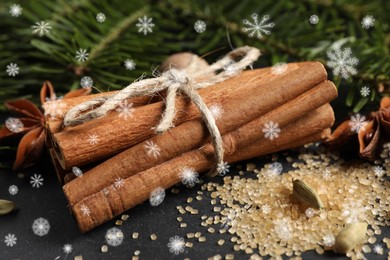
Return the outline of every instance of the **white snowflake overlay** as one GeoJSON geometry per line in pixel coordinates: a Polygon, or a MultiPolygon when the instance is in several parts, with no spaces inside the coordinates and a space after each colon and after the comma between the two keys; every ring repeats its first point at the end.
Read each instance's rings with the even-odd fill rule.
{"type": "Polygon", "coordinates": [[[236,62],[232,61],[229,62],[223,66],[223,69],[226,74],[230,76],[232,76],[237,75],[240,71],[239,67],[237,66],[236,62]]]}
{"type": "Polygon", "coordinates": [[[149,201],[151,205],[152,206],[156,206],[160,205],[163,201],[165,197],[165,190],[161,187],[159,187],[157,188],[151,192],[150,196],[149,201]]]}
{"type": "Polygon", "coordinates": [[[265,205],[262,205],[261,209],[263,213],[263,214],[267,214],[268,215],[271,211],[271,207],[267,204],[263,204],[265,205]]]}
{"type": "Polygon", "coordinates": [[[114,185],[116,188],[120,188],[124,186],[124,179],[122,178],[116,178],[114,185]]]}
{"type": "Polygon", "coordinates": [[[334,51],[328,51],[327,54],[329,60],[327,62],[328,67],[330,67],[333,71],[333,72],[336,76],[340,76],[345,79],[349,79],[349,76],[357,74],[357,70],[355,68],[359,61],[356,57],[351,57],[352,52],[350,48],[345,48],[341,51],[339,46],[337,46],[332,50],[334,51]]]}
{"type": "Polygon", "coordinates": [[[103,13],[98,13],[96,17],[96,20],[100,23],[104,22],[106,18],[105,14],[103,13]]]}
{"type": "Polygon", "coordinates": [[[309,209],[308,207],[305,211],[305,215],[309,218],[312,218],[315,214],[315,213],[314,209],[309,207],[309,209]]]}
{"type": "Polygon", "coordinates": [[[99,141],[99,137],[95,134],[91,134],[87,136],[89,137],[88,138],[87,141],[92,145],[94,145],[98,143],[99,141]]]}
{"type": "Polygon", "coordinates": [[[373,249],[374,253],[375,253],[379,255],[383,255],[384,253],[383,245],[382,247],[380,244],[376,244],[373,249]]]}
{"type": "Polygon", "coordinates": [[[177,255],[184,252],[185,242],[184,243],[184,238],[178,236],[174,236],[169,239],[169,243],[167,245],[169,249],[170,252],[177,255]]]}
{"type": "Polygon", "coordinates": [[[49,115],[54,118],[60,118],[62,117],[64,113],[64,108],[67,106],[61,101],[62,99],[61,97],[57,99],[57,98],[54,94],[54,97],[50,99],[47,99],[45,103],[42,105],[44,109],[44,113],[45,115],[49,115]]]}
{"type": "Polygon", "coordinates": [[[283,171],[283,167],[281,163],[277,162],[274,162],[268,166],[267,174],[269,177],[273,177],[276,176],[281,175],[282,171],[283,171]]]}
{"type": "Polygon", "coordinates": [[[157,144],[156,144],[152,141],[147,141],[145,145],[144,146],[146,150],[148,156],[154,156],[152,157],[157,158],[159,155],[160,157],[161,150],[157,144]]]}
{"type": "Polygon", "coordinates": [[[88,60],[88,58],[89,54],[86,49],[84,49],[80,48],[76,53],[75,58],[80,62],[86,62],[84,61],[88,60]]]}
{"type": "Polygon", "coordinates": [[[229,172],[230,164],[229,166],[227,162],[221,162],[223,163],[218,163],[217,167],[217,171],[219,174],[219,175],[223,176],[227,174],[229,172]]]}
{"type": "Polygon", "coordinates": [[[19,74],[19,68],[17,64],[15,63],[9,63],[11,64],[7,65],[7,69],[6,71],[8,75],[14,77],[18,74],[19,74]]]}
{"type": "Polygon", "coordinates": [[[7,246],[12,247],[15,245],[16,245],[17,237],[13,234],[9,234],[5,236],[4,242],[7,246]]]}
{"type": "Polygon", "coordinates": [[[335,238],[332,234],[327,234],[329,235],[325,235],[323,238],[323,241],[324,245],[328,247],[332,247],[335,243],[335,238]]]}
{"type": "Polygon", "coordinates": [[[366,120],[365,116],[361,116],[360,114],[355,114],[357,115],[351,116],[351,120],[350,120],[349,124],[351,127],[351,131],[358,133],[359,133],[360,129],[365,126],[366,122],[364,121],[366,120]]]}
{"type": "Polygon", "coordinates": [[[8,190],[11,195],[16,195],[18,192],[18,187],[15,185],[11,185],[10,187],[9,185],[9,190],[8,190]]]}
{"type": "Polygon", "coordinates": [[[136,66],[136,63],[131,59],[126,59],[124,63],[125,68],[128,70],[134,70],[136,66]]]}
{"type": "Polygon", "coordinates": [[[93,86],[93,82],[92,78],[88,76],[85,76],[81,79],[80,84],[82,87],[83,88],[88,88],[93,86]]]}
{"type": "Polygon", "coordinates": [[[261,20],[259,24],[258,20],[258,14],[254,13],[251,15],[253,22],[246,19],[242,22],[249,27],[245,27],[241,30],[244,32],[249,32],[248,36],[251,37],[255,36],[259,39],[263,38],[263,34],[270,35],[271,31],[267,29],[274,27],[274,23],[271,23],[267,21],[271,18],[267,15],[264,15],[261,20]]]}
{"type": "Polygon", "coordinates": [[[41,22],[36,22],[36,24],[30,27],[32,27],[34,29],[33,32],[33,34],[39,33],[37,34],[41,37],[45,35],[45,34],[49,34],[52,28],[50,24],[50,23],[43,21],[39,21],[41,22]]]}
{"type": "Polygon", "coordinates": [[[179,177],[181,178],[182,182],[184,185],[193,186],[197,183],[199,182],[198,176],[200,175],[193,169],[188,167],[183,167],[179,173],[179,177]]]}
{"type": "Polygon", "coordinates": [[[274,121],[269,121],[269,122],[265,124],[263,129],[262,130],[264,134],[265,138],[272,140],[279,137],[279,132],[280,134],[281,130],[279,127],[278,123],[272,122],[274,121]]]}
{"type": "Polygon", "coordinates": [[[47,219],[41,218],[37,218],[39,219],[34,220],[32,227],[34,234],[38,235],[39,236],[43,236],[48,234],[50,229],[50,225],[47,219]]]}
{"type": "Polygon", "coordinates": [[[364,17],[363,18],[361,22],[362,28],[367,29],[368,29],[374,26],[375,22],[375,18],[371,15],[367,15],[364,17]]]}
{"type": "Polygon", "coordinates": [[[271,73],[275,75],[279,75],[284,74],[287,70],[288,68],[288,64],[284,62],[279,62],[272,66],[271,71],[271,73]]]}
{"type": "Polygon", "coordinates": [[[314,25],[317,24],[318,24],[319,21],[319,17],[316,15],[311,15],[309,19],[309,22],[314,25]]]}
{"type": "Polygon", "coordinates": [[[322,172],[322,176],[324,180],[328,181],[332,179],[332,174],[329,169],[327,169],[322,172]]]}
{"type": "Polygon", "coordinates": [[[351,200],[349,200],[344,203],[342,213],[341,215],[343,216],[346,223],[356,223],[365,220],[367,211],[366,207],[363,205],[361,201],[351,200]]]}
{"type": "Polygon", "coordinates": [[[32,184],[32,187],[37,188],[38,188],[43,185],[43,181],[45,179],[39,174],[35,174],[29,178],[32,180],[30,180],[30,184],[32,184]]]}
{"type": "Polygon", "coordinates": [[[382,168],[384,167],[378,166],[374,166],[373,169],[376,177],[377,176],[379,178],[383,177],[385,173],[384,169],[382,168]]]}
{"type": "Polygon", "coordinates": [[[115,227],[107,230],[105,237],[107,244],[111,246],[118,246],[123,243],[124,236],[123,232],[119,229],[115,227]]]}
{"type": "Polygon", "coordinates": [[[206,23],[204,21],[200,20],[199,20],[195,22],[194,26],[194,30],[198,33],[203,33],[206,29],[206,23]]]}
{"type": "Polygon", "coordinates": [[[220,105],[216,104],[211,104],[209,108],[210,111],[215,120],[219,119],[223,116],[222,115],[224,112],[223,108],[220,105]]]}
{"type": "Polygon", "coordinates": [[[146,15],[142,17],[144,18],[138,18],[139,23],[138,23],[135,25],[139,28],[138,33],[143,32],[145,36],[148,32],[152,33],[153,32],[152,29],[155,25],[152,22],[153,18],[148,18],[146,15]]]}
{"type": "Polygon", "coordinates": [[[361,88],[360,92],[361,96],[365,97],[369,96],[370,93],[370,89],[366,86],[365,86],[361,88]]]}
{"type": "Polygon", "coordinates": [[[63,249],[64,253],[68,254],[72,252],[73,248],[71,244],[65,244],[63,247],[63,249]]]}
{"type": "Polygon", "coordinates": [[[287,241],[291,239],[292,238],[292,234],[290,224],[288,220],[283,218],[284,219],[278,219],[274,221],[274,231],[278,236],[281,241],[287,241]]]}
{"type": "Polygon", "coordinates": [[[17,133],[23,130],[24,126],[24,125],[18,118],[14,118],[10,117],[5,121],[5,125],[8,130],[14,133],[17,133]]]}
{"type": "Polygon", "coordinates": [[[89,216],[91,213],[90,209],[85,205],[83,203],[80,207],[80,209],[84,216],[89,216]]]}
{"type": "Polygon", "coordinates": [[[83,173],[81,169],[77,167],[72,167],[72,171],[75,176],[78,177],[82,177],[83,175],[83,173]]]}
{"type": "Polygon", "coordinates": [[[12,4],[10,7],[9,11],[11,15],[11,16],[16,17],[20,16],[22,14],[22,10],[23,10],[21,6],[18,4],[12,4]]]}
{"type": "Polygon", "coordinates": [[[121,102],[116,110],[119,113],[118,116],[126,120],[131,117],[133,117],[133,112],[136,110],[133,107],[133,103],[128,103],[128,101],[127,100],[123,100],[125,101],[121,102]]]}

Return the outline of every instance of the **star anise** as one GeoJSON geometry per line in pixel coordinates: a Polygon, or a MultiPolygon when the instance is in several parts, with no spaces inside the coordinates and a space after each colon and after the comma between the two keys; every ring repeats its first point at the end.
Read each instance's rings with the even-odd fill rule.
{"type": "MultiPolygon", "coordinates": [[[[4,143],[20,139],[17,150],[16,157],[13,167],[13,170],[17,170],[29,167],[36,163],[43,153],[45,144],[46,136],[45,121],[47,112],[43,113],[35,104],[28,100],[24,99],[20,99],[12,101],[6,101],[5,106],[11,113],[15,114],[16,118],[11,118],[8,120],[9,124],[5,124],[0,130],[0,143],[4,143]]],[[[40,92],[40,100],[42,105],[48,101],[53,101],[57,99],[54,89],[50,81],[45,81],[40,92]]],[[[84,88],[68,92],[64,97],[64,99],[79,96],[87,95],[91,92],[91,88],[84,88]]]]}
{"type": "Polygon", "coordinates": [[[384,97],[381,101],[379,110],[371,113],[368,117],[368,119],[358,132],[352,131],[353,123],[349,120],[345,121],[339,125],[324,144],[332,149],[344,150],[348,150],[359,154],[359,156],[372,161],[376,158],[382,148],[382,143],[390,141],[390,97],[384,97]]]}

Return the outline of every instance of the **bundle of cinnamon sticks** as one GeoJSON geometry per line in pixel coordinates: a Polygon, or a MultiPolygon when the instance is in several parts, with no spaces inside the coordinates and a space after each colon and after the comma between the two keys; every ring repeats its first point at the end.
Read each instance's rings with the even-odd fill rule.
{"type": "MultiPolygon", "coordinates": [[[[175,127],[162,134],[156,134],[153,129],[159,122],[164,108],[164,95],[151,96],[126,99],[127,108],[131,110],[126,118],[120,108],[111,112],[106,116],[72,127],[62,127],[62,116],[47,119],[48,145],[59,180],[64,184],[63,189],[73,214],[81,231],[86,232],[150,198],[151,192],[160,187],[166,189],[180,182],[182,169],[188,168],[202,174],[214,166],[214,148],[210,141],[210,136],[198,110],[184,95],[176,99],[175,127]],[[77,167],[83,170],[83,175],[75,176],[71,171],[72,167],[77,167]]],[[[215,117],[218,129],[222,135],[225,161],[231,163],[255,157],[321,140],[329,136],[334,119],[333,110],[329,104],[338,94],[333,82],[327,81],[327,74],[322,64],[315,62],[304,62],[300,63],[289,63],[285,72],[274,74],[271,68],[258,69],[246,71],[221,83],[198,91],[207,106],[217,110],[215,117]]],[[[51,102],[61,102],[63,114],[75,105],[99,96],[103,98],[113,93],[110,92],[51,102]]]]}

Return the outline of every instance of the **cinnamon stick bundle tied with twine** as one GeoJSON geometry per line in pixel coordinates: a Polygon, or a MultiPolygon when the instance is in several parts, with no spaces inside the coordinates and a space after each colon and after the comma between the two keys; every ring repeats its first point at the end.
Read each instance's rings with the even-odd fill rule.
{"type": "MultiPolygon", "coordinates": [[[[320,63],[298,63],[288,64],[285,72],[275,75],[270,68],[244,72],[237,76],[240,70],[248,65],[248,52],[254,54],[253,49],[245,46],[241,53],[245,55],[239,62],[246,60],[245,66],[242,64],[237,68],[230,55],[226,62],[217,62],[218,66],[195,75],[213,74],[222,67],[232,66],[210,80],[215,84],[207,89],[202,89],[207,83],[194,83],[192,79],[181,70],[171,69],[163,74],[156,85],[150,85],[151,80],[140,85],[146,89],[134,89],[134,83],[128,87],[128,92],[115,99],[120,92],[105,101],[96,111],[91,107],[102,102],[94,100],[78,105],[67,113],[64,120],[65,130],[53,135],[54,143],[71,133],[76,137],[83,137],[82,128],[91,126],[99,120],[107,120],[111,114],[105,114],[114,109],[120,102],[146,93],[150,94],[167,88],[167,103],[163,118],[154,130],[157,132],[169,129],[175,116],[175,106],[179,112],[186,110],[187,116],[180,118],[178,126],[155,137],[149,130],[147,134],[137,136],[121,148],[123,152],[100,164],[65,185],[64,191],[81,231],[85,232],[107,221],[149,198],[154,189],[170,187],[181,180],[183,167],[188,167],[199,173],[211,169],[214,176],[216,168],[220,174],[226,173],[226,163],[238,161],[323,139],[330,133],[329,127],[334,123],[333,110],[327,103],[337,96],[336,87],[328,81],[325,69],[320,63]],[[206,104],[211,104],[217,97],[223,112],[222,118],[215,118],[206,104]],[[174,98],[179,90],[191,97],[195,104],[188,103],[183,97],[174,98]],[[150,156],[148,148],[152,145],[159,156],[150,156]],[[276,126],[268,136],[264,129],[272,123],[271,128],[276,126]],[[225,151],[227,162],[223,161],[225,151]]],[[[137,108],[133,117],[138,118],[150,111],[151,122],[140,121],[140,132],[156,123],[163,108],[162,101],[137,108]]],[[[121,137],[116,141],[124,141],[121,137]]],[[[123,127],[119,131],[123,134],[123,127]]]]}
{"type": "MultiPolygon", "coordinates": [[[[64,118],[64,126],[74,126],[83,124],[93,119],[100,118],[105,116],[128,98],[153,94],[166,89],[167,93],[165,109],[162,119],[155,129],[155,133],[162,133],[172,127],[176,109],[175,111],[176,96],[179,91],[189,97],[193,104],[198,108],[201,115],[205,121],[207,127],[211,134],[213,144],[215,148],[216,160],[219,164],[223,163],[223,148],[221,142],[221,135],[216,125],[212,114],[200,95],[196,90],[205,88],[216,84],[234,76],[253,63],[260,56],[260,51],[254,47],[245,46],[234,50],[229,53],[223,58],[206,68],[205,70],[196,72],[194,75],[187,75],[185,71],[172,68],[165,72],[158,78],[147,79],[132,83],[132,84],[110,97],[100,98],[88,101],[81,104],[77,105],[68,111],[64,118]],[[202,78],[202,75],[209,75],[215,72],[219,72],[214,76],[205,81],[196,82],[194,78],[202,78]],[[233,63],[237,58],[242,58],[238,61],[233,63]],[[94,108],[99,105],[100,107],[94,108]]],[[[63,155],[60,140],[58,140],[61,133],[53,136],[53,147],[57,150],[60,163],[62,164],[63,168],[70,168],[69,164],[80,165],[87,161],[72,161],[67,164],[63,155]]],[[[97,160],[104,157],[101,151],[95,151],[92,153],[98,153],[97,160]]],[[[78,130],[71,130],[69,131],[74,133],[78,130]]],[[[76,140],[72,139],[72,142],[76,140]]]]}

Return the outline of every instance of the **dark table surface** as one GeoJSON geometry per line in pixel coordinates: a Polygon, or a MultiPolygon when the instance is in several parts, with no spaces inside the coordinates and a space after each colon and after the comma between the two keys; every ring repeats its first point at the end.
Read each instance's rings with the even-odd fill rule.
{"type": "MultiPolygon", "coordinates": [[[[191,189],[178,186],[180,194],[174,194],[167,190],[167,195],[163,203],[157,207],[151,207],[148,202],[128,211],[130,217],[120,228],[124,235],[123,243],[116,247],[109,247],[108,253],[103,253],[99,250],[104,243],[107,230],[115,226],[115,221],[113,220],[85,234],[79,232],[76,224],[67,207],[67,202],[62,192],[61,186],[57,180],[47,155],[37,167],[18,176],[18,172],[6,171],[0,171],[0,198],[14,201],[19,209],[8,215],[0,217],[0,259],[72,259],[78,255],[82,255],[84,259],[131,259],[135,250],[141,250],[140,259],[183,259],[187,256],[191,259],[206,259],[217,254],[224,256],[229,253],[233,253],[236,259],[250,259],[244,252],[233,252],[233,245],[230,241],[231,234],[209,233],[200,224],[200,215],[212,213],[212,206],[206,196],[200,201],[194,200],[192,207],[199,209],[199,215],[184,215],[184,221],[189,225],[185,228],[179,228],[179,223],[176,219],[179,215],[176,206],[184,203],[189,196],[195,197],[201,185],[198,185],[191,189]],[[185,251],[177,256],[169,252],[167,245],[169,238],[176,235],[184,237],[186,241],[195,242],[192,248],[185,247],[185,251]],[[50,230],[48,234],[41,237],[34,234],[32,228],[33,221],[41,217],[47,219],[50,224],[50,230]],[[186,233],[202,231],[202,235],[206,235],[207,241],[203,243],[186,239],[186,233]],[[41,174],[44,179],[43,184],[40,188],[34,188],[30,183],[30,176],[35,173],[41,174]],[[4,237],[10,233],[17,237],[17,243],[13,247],[5,246],[4,237]],[[8,191],[9,185],[16,185],[20,191],[15,195],[11,195],[8,191]],[[74,250],[69,254],[64,253],[63,248],[64,244],[71,244],[74,250]],[[135,240],[131,238],[132,232],[139,232],[139,238],[135,240]],[[217,246],[217,241],[222,238],[227,242],[222,246],[217,246]],[[153,232],[159,238],[155,241],[151,241],[150,236],[153,232]]],[[[303,253],[303,259],[348,259],[343,256],[330,253],[319,255],[312,251],[303,253]]],[[[386,259],[388,250],[385,248],[385,255],[366,254],[367,259],[386,259]]],[[[251,160],[259,166],[271,161],[266,158],[251,160]]],[[[385,227],[379,241],[385,236],[390,237],[390,227],[385,227]]],[[[223,177],[217,177],[206,181],[221,182],[223,177]]],[[[238,174],[237,170],[233,170],[230,174],[238,174]]],[[[285,164],[285,170],[290,169],[285,164]]],[[[233,164],[232,169],[236,168],[233,164]]]]}
{"type": "MultiPolygon", "coordinates": [[[[114,220],[108,222],[85,234],[80,233],[76,223],[67,207],[67,203],[48,156],[47,154],[35,168],[20,173],[7,170],[0,170],[0,198],[15,201],[18,210],[8,215],[0,217],[0,260],[7,259],[39,260],[50,259],[74,259],[75,256],[82,255],[84,259],[131,259],[136,250],[141,250],[140,259],[183,259],[187,257],[191,259],[204,259],[219,254],[223,256],[234,253],[235,259],[249,259],[248,255],[243,252],[234,252],[230,234],[208,233],[206,228],[201,226],[200,215],[211,213],[213,208],[206,196],[200,201],[194,200],[191,205],[199,211],[199,215],[185,215],[184,220],[189,225],[185,228],[179,228],[179,223],[176,219],[179,215],[176,206],[184,204],[188,197],[195,197],[201,185],[197,185],[191,189],[179,186],[180,194],[174,194],[167,190],[164,202],[159,207],[153,207],[147,202],[128,211],[130,218],[121,226],[115,226],[114,220]],[[103,254],[100,247],[106,243],[105,238],[107,230],[113,227],[117,227],[121,229],[124,235],[123,243],[116,247],[109,247],[109,251],[103,254]],[[167,245],[170,237],[177,236],[185,237],[185,241],[195,242],[192,248],[185,247],[185,251],[177,256],[169,252],[167,245]],[[47,219],[51,225],[48,235],[40,237],[34,234],[32,227],[34,220],[41,217],[47,219]],[[208,239],[203,244],[186,238],[186,233],[200,231],[208,239]],[[34,173],[39,174],[44,178],[43,185],[39,188],[33,188],[30,182],[30,178],[34,173]],[[16,245],[9,247],[4,243],[4,237],[9,234],[14,234],[17,238],[16,245]],[[71,244],[74,250],[69,254],[64,253],[63,248],[64,244],[71,244]],[[11,195],[8,190],[10,185],[16,185],[19,192],[15,195],[11,195]],[[139,232],[139,238],[135,240],[131,238],[132,232],[139,232]],[[217,240],[225,238],[225,244],[221,246],[217,245],[217,240]],[[151,241],[150,236],[153,232],[159,238],[155,241],[151,241]]],[[[328,252],[323,255],[319,255],[313,251],[303,253],[303,259],[348,259],[347,257],[328,252]]],[[[332,102],[338,123],[350,115],[342,102],[332,102]]],[[[241,162],[244,169],[247,162],[255,163],[260,168],[266,163],[271,163],[270,158],[264,157],[241,162]]],[[[368,259],[386,259],[389,250],[385,249],[385,254],[381,256],[372,253],[364,255],[368,259]]],[[[383,237],[390,237],[390,227],[384,227],[377,241],[382,241],[383,237]]],[[[212,179],[204,179],[208,181],[222,183],[222,177],[218,176],[212,179]]],[[[280,161],[283,165],[284,172],[290,170],[289,164],[284,161],[280,161]]],[[[237,175],[238,171],[233,164],[229,175],[237,175]]],[[[375,110],[377,106],[367,106],[365,112],[375,110]]],[[[341,88],[339,93],[343,100],[346,88],[341,88]]],[[[0,122],[4,121],[8,115],[0,114],[0,122]]],[[[0,153],[0,165],[5,158],[0,153]]],[[[246,173],[243,177],[254,176],[246,173]]]]}

